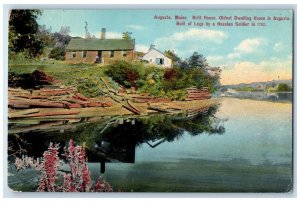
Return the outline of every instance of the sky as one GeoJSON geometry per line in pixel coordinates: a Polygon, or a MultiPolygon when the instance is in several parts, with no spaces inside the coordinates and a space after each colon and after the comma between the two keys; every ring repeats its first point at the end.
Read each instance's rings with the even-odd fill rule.
{"type": "Polygon", "coordinates": [[[280,79],[292,79],[292,73],[293,13],[289,10],[125,10],[121,9],[117,10],[43,10],[43,14],[38,18],[38,23],[52,28],[52,32],[59,31],[62,26],[69,26],[71,31],[70,35],[84,37],[85,33],[85,22],[88,22],[88,31],[99,39],[101,28],[106,28],[107,38],[121,38],[123,32],[127,31],[132,33],[132,37],[135,38],[137,51],[147,52],[151,44],[161,51],[172,50],[183,59],[188,58],[194,51],[204,55],[207,59],[210,66],[216,66],[221,67],[222,71],[221,78],[221,85],[231,84],[246,83],[261,81],[268,81],[280,79]],[[221,26],[217,24],[219,22],[224,23],[231,23],[235,26],[221,26]],[[239,26],[243,23],[248,23],[256,26],[239,26]],[[181,16],[186,18],[176,20],[174,16],[181,16]],[[184,25],[177,25],[176,22],[185,23],[184,25]],[[193,16],[199,18],[193,20],[193,16]],[[235,23],[239,23],[237,27],[235,23]]]}

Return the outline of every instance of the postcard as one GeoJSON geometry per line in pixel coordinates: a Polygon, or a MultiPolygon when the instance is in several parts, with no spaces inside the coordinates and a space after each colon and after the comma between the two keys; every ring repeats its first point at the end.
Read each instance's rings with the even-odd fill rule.
{"type": "Polygon", "coordinates": [[[293,189],[293,84],[294,11],[287,9],[111,9],[13,9],[9,11],[8,46],[8,133],[7,186],[13,192],[138,192],[253,193],[291,193],[293,189]]]}

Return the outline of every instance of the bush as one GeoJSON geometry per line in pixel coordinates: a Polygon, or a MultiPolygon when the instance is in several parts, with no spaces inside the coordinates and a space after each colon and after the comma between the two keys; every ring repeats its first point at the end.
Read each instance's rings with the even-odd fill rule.
{"type": "Polygon", "coordinates": [[[133,87],[137,87],[139,92],[148,93],[154,96],[164,97],[166,96],[176,100],[183,100],[186,96],[185,89],[189,87],[195,86],[199,88],[205,87],[209,88],[212,93],[215,89],[219,78],[212,77],[208,75],[204,69],[196,68],[187,68],[185,69],[176,67],[172,68],[163,69],[158,67],[146,65],[141,62],[132,62],[118,61],[107,67],[106,75],[112,78],[116,82],[121,85],[125,86],[126,88],[133,87]]]}
{"type": "Polygon", "coordinates": [[[287,92],[292,90],[291,87],[290,88],[287,84],[281,83],[277,86],[277,91],[280,92],[287,92]]]}
{"type": "Polygon", "coordinates": [[[108,68],[106,72],[106,74],[118,83],[128,88],[131,87],[135,87],[137,82],[137,81],[140,77],[139,73],[135,66],[132,65],[132,64],[125,61],[117,61],[112,64],[108,66],[108,68]]]}
{"type": "Polygon", "coordinates": [[[58,60],[64,60],[65,58],[65,49],[62,47],[55,47],[50,51],[49,58],[52,58],[58,60]]]}
{"type": "Polygon", "coordinates": [[[167,69],[165,70],[163,78],[168,81],[174,80],[177,79],[180,73],[178,68],[169,68],[171,69],[167,69]]]}

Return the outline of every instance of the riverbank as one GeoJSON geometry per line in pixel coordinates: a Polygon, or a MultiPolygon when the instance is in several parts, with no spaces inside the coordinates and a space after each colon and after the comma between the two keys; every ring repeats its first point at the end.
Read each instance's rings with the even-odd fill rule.
{"type": "Polygon", "coordinates": [[[207,112],[210,107],[218,104],[218,99],[207,99],[183,101],[173,101],[167,98],[158,98],[143,94],[135,93],[125,94],[127,93],[118,93],[108,88],[107,95],[90,98],[82,95],[75,89],[71,87],[57,88],[56,90],[54,85],[45,89],[31,90],[27,90],[19,88],[9,88],[8,117],[8,122],[11,128],[9,133],[14,134],[33,131],[47,130],[65,130],[73,127],[74,128],[84,123],[92,123],[96,122],[100,124],[107,125],[116,122],[133,121],[137,118],[158,114],[185,114],[187,118],[191,118],[207,112]]]}
{"type": "MultiPolygon", "coordinates": [[[[111,103],[111,107],[97,107],[75,108],[68,109],[62,108],[35,108],[39,114],[47,114],[44,116],[33,116],[31,112],[29,116],[23,115],[17,116],[13,116],[15,114],[24,110],[25,109],[14,109],[10,108],[8,114],[11,119],[23,118],[50,120],[73,119],[84,118],[99,117],[112,116],[133,115],[133,112],[123,107],[122,103],[119,103],[108,97],[102,96],[104,97],[98,97],[93,99],[106,103],[111,103]],[[55,115],[55,111],[60,112],[60,115],[55,115]]],[[[167,114],[169,109],[173,113],[179,113],[186,112],[190,110],[198,110],[212,106],[218,104],[218,99],[207,99],[205,100],[181,101],[173,101],[161,103],[133,103],[134,107],[140,111],[141,115],[145,115],[155,113],[161,113],[164,109],[167,114]]]]}

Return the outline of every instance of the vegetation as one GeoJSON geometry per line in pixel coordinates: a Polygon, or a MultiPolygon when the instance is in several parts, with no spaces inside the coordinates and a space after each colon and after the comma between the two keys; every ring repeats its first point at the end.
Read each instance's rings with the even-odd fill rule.
{"type": "Polygon", "coordinates": [[[33,168],[40,171],[40,175],[39,180],[37,191],[40,192],[112,192],[113,190],[110,184],[106,182],[100,177],[96,183],[91,180],[91,174],[88,168],[87,163],[85,147],[81,146],[75,146],[72,138],[69,142],[68,148],[64,148],[65,152],[62,159],[59,156],[59,145],[50,143],[48,150],[45,151],[41,159],[34,160],[33,158],[29,157],[16,158],[15,165],[17,170],[29,168],[33,168]],[[62,166],[64,161],[66,166],[62,166]]]}
{"type": "Polygon", "coordinates": [[[274,88],[271,87],[267,89],[269,93],[270,92],[291,92],[292,90],[292,86],[291,88],[288,84],[282,83],[279,84],[274,88]]]}
{"type": "Polygon", "coordinates": [[[9,51],[12,55],[12,53],[18,53],[23,52],[27,57],[32,58],[37,56],[41,54],[43,50],[44,46],[44,42],[41,37],[37,34],[39,27],[36,20],[40,14],[41,16],[41,10],[13,10],[10,12],[9,27],[9,51]]]}
{"type": "Polygon", "coordinates": [[[144,92],[149,93],[155,96],[166,96],[178,100],[183,100],[186,96],[185,90],[186,88],[194,86],[198,88],[208,87],[211,92],[215,91],[219,81],[219,76],[213,76],[209,75],[207,71],[200,65],[203,65],[205,60],[195,60],[195,56],[194,54],[190,60],[192,64],[188,64],[190,68],[184,68],[176,67],[163,69],[158,67],[152,66],[147,66],[141,62],[134,62],[130,63],[125,61],[118,61],[112,64],[113,65],[108,65],[105,74],[110,77],[119,84],[127,88],[136,87],[140,92],[144,92]],[[196,64],[196,67],[191,66],[196,64]],[[198,65],[197,61],[200,63],[198,65]]]}
{"type": "MultiPolygon", "coordinates": [[[[71,85],[76,86],[79,91],[87,96],[93,97],[101,95],[103,86],[103,82],[101,82],[100,77],[106,77],[107,80],[112,79],[111,83],[118,90],[117,84],[129,88],[133,87],[137,88],[139,92],[144,92],[156,96],[165,97],[169,97],[176,100],[183,100],[186,96],[185,88],[194,86],[198,88],[208,87],[211,92],[215,91],[219,83],[219,75],[212,76],[208,71],[209,66],[204,56],[195,52],[188,58],[183,60],[172,51],[170,50],[165,51],[165,54],[173,60],[173,68],[164,69],[155,66],[147,65],[140,61],[127,62],[123,61],[118,61],[110,65],[99,68],[100,66],[83,64],[75,65],[68,65],[59,61],[64,60],[65,53],[65,49],[71,38],[69,35],[70,31],[70,27],[66,26],[62,26],[59,32],[52,33],[50,28],[45,25],[38,25],[36,21],[38,16],[42,14],[42,10],[12,10],[10,14],[9,27],[9,64],[49,64],[54,63],[59,64],[56,69],[49,66],[41,66],[36,69],[47,72],[64,85],[71,85]]],[[[132,39],[130,32],[125,32],[121,35],[123,39],[132,39]]],[[[20,73],[13,69],[12,76],[17,78],[20,73]]],[[[29,72],[22,70],[22,74],[26,73],[30,75],[35,69],[29,72]]]]}
{"type": "Polygon", "coordinates": [[[262,91],[262,89],[258,89],[250,86],[244,86],[246,87],[241,87],[234,90],[238,91],[242,91],[251,92],[262,91]]]}
{"type": "Polygon", "coordinates": [[[27,9],[25,10],[13,10],[10,12],[9,27],[9,59],[10,63],[18,61],[20,65],[21,64],[32,62],[42,56],[52,58],[58,60],[64,60],[65,50],[66,45],[68,44],[71,38],[69,35],[70,27],[66,26],[62,26],[59,32],[51,33],[51,28],[47,28],[46,25],[38,25],[37,18],[42,14],[42,10],[31,10],[27,9]]]}
{"type": "Polygon", "coordinates": [[[129,40],[132,39],[131,34],[133,33],[126,31],[128,32],[123,32],[122,34],[122,38],[125,39],[129,40]]]}

